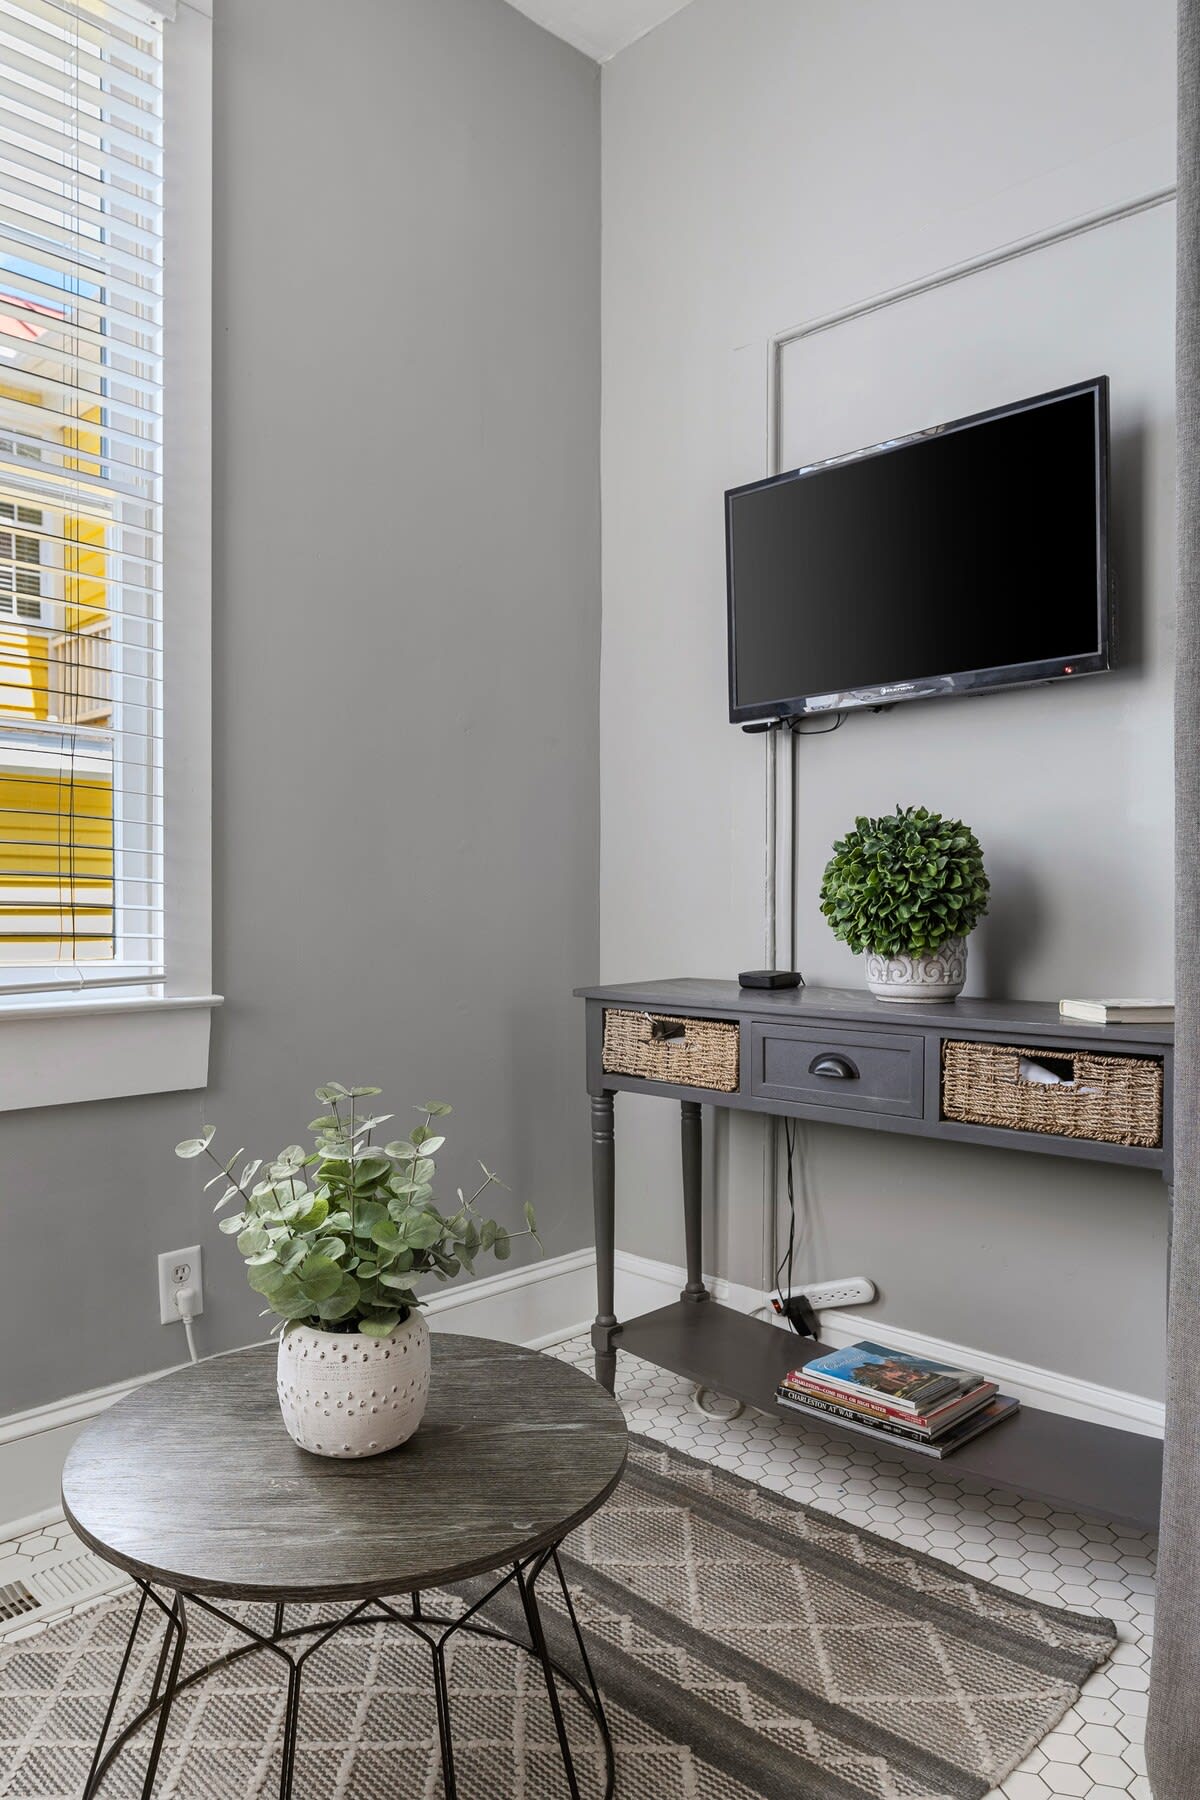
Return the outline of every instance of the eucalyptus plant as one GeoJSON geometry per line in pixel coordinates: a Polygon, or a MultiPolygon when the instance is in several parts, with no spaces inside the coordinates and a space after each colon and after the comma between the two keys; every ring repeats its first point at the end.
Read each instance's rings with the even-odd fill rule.
{"type": "Polygon", "coordinates": [[[821,883],[821,909],[836,935],[857,953],[866,951],[889,956],[922,956],[936,951],[946,940],[968,934],[987,910],[989,884],[978,839],[967,825],[924,808],[896,808],[894,813],[877,818],[857,817],[854,829],[835,843],[821,883]]]}
{"type": "Polygon", "coordinates": [[[424,1116],[407,1137],[376,1146],[375,1134],[394,1114],[365,1114],[359,1103],[379,1096],[380,1088],[329,1083],[317,1089],[315,1097],[327,1110],[308,1124],[316,1148],[290,1144],[272,1160],[253,1159],[233,1175],[244,1149],[221,1162],[212,1148],[215,1127],[176,1145],[178,1157],[210,1159],[218,1170],[204,1186],[226,1185],[214,1212],[238,1200],[241,1208],[221,1221],[220,1231],[235,1236],[251,1285],[278,1319],[273,1331],[297,1322],[334,1332],[356,1331],[372,1337],[387,1337],[420,1302],[414,1284],[426,1273],[446,1282],[463,1270],[474,1275],[475,1257],[484,1252],[506,1261],[515,1237],[531,1235],[541,1248],[533,1207],[524,1204],[525,1229],[513,1232],[478,1210],[479,1199],[499,1178],[480,1162],[484,1178],[468,1197],[459,1187],[455,1209],[443,1214],[434,1198],[435,1158],[446,1142],[438,1124],[452,1111],[449,1105],[431,1102],[415,1109],[424,1116]]]}

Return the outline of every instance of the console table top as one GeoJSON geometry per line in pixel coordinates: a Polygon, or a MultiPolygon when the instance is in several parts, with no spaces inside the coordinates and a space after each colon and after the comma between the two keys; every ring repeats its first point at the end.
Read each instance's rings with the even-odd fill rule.
{"type": "Polygon", "coordinates": [[[417,1434],[393,1451],[360,1460],[312,1455],[293,1444],[282,1423],[276,1392],[274,1344],[215,1357],[140,1387],[86,1427],[69,1453],[62,1483],[64,1510],[75,1531],[99,1556],[136,1576],[182,1591],[267,1601],[358,1599],[422,1590],[512,1563],[554,1543],[601,1505],[615,1487],[624,1467],[627,1431],[621,1409],[588,1375],[560,1360],[510,1344],[435,1332],[429,1405],[417,1434]]]}
{"type": "Polygon", "coordinates": [[[742,989],[735,981],[683,977],[613,985],[595,985],[575,989],[576,997],[637,1009],[752,1015],[802,1023],[809,1019],[826,1023],[881,1023],[902,1029],[927,1025],[1019,1037],[1023,1030],[1080,1041],[1115,1042],[1161,1047],[1172,1045],[1175,1033],[1171,1024],[1130,1024],[1096,1025],[1060,1016],[1057,1001],[997,1001],[964,996],[949,1002],[916,1004],[875,1000],[866,990],[812,986],[789,989],[742,989]]]}

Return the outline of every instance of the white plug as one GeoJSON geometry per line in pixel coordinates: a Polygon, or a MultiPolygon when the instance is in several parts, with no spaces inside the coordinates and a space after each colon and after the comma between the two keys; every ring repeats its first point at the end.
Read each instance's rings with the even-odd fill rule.
{"type": "Polygon", "coordinates": [[[192,1324],[197,1308],[198,1294],[190,1285],[185,1285],[174,1290],[174,1304],[180,1320],[183,1324],[190,1361],[194,1364],[199,1360],[193,1337],[192,1324]]]}

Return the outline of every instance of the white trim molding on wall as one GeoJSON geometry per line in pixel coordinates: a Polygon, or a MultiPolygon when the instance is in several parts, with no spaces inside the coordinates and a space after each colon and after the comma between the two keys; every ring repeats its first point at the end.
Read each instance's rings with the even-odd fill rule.
{"type": "MultiPolygon", "coordinates": [[[[457,1286],[431,1296],[425,1307],[434,1331],[444,1329],[545,1348],[588,1331],[595,1305],[595,1251],[589,1248],[457,1286]]],[[[950,1343],[852,1314],[832,1312],[821,1315],[823,1337],[837,1348],[883,1331],[897,1348],[965,1365],[985,1367],[1009,1391],[1031,1407],[1154,1436],[1163,1436],[1163,1404],[973,1348],[950,1343]]],[[[57,1516],[58,1485],[65,1456],[82,1425],[138,1386],[171,1371],[166,1368],[0,1419],[0,1539],[17,1536],[57,1516]]],[[[684,1269],[618,1250],[616,1257],[617,1316],[631,1318],[676,1300],[685,1280],[684,1269]]],[[[714,1298],[747,1313],[767,1310],[766,1295],[754,1289],[707,1277],[714,1298]]]]}
{"type": "MultiPolygon", "coordinates": [[[[777,332],[767,339],[765,463],[768,478],[782,473],[783,410],[783,357],[789,346],[875,313],[1173,202],[1177,191],[1171,183],[1097,211],[1072,217],[1055,226],[1005,242],[979,254],[777,332]]],[[[797,966],[798,849],[796,823],[799,802],[797,745],[793,732],[769,731],[764,738],[764,948],[766,967],[793,969],[797,966]]],[[[778,1261],[777,1222],[779,1191],[779,1132],[777,1119],[771,1115],[763,1121],[762,1195],[762,1280],[769,1281],[778,1261]]]]}
{"type": "MultiPolygon", "coordinates": [[[[767,477],[781,473],[783,426],[783,355],[789,346],[901,303],[1172,202],[1177,194],[1173,183],[1101,210],[1066,220],[1057,226],[1006,242],[980,254],[772,334],[767,343],[765,460],[767,477]]],[[[796,743],[792,733],[770,732],[765,737],[765,822],[764,943],[768,967],[778,966],[780,918],[786,922],[786,968],[796,966],[796,743]],[[785,774],[790,808],[781,795],[785,774]]]]}
{"type": "MultiPolygon", "coordinates": [[[[783,426],[783,354],[790,345],[1034,253],[1172,202],[1177,191],[1173,183],[1102,210],[1069,219],[1054,227],[1007,242],[975,256],[774,333],[767,341],[765,473],[770,477],[781,473],[783,426]]],[[[780,917],[786,922],[786,968],[796,966],[796,848],[794,827],[796,796],[796,743],[791,733],[769,732],[765,739],[765,819],[764,946],[769,968],[778,966],[780,917]],[[786,760],[791,809],[781,799],[781,762],[786,760]]]]}

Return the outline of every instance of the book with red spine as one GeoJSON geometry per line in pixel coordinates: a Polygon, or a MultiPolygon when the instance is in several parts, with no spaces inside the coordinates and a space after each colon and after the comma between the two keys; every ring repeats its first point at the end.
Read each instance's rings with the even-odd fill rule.
{"type": "Polygon", "coordinates": [[[925,1442],[938,1441],[956,1429],[965,1419],[989,1406],[996,1397],[997,1391],[994,1384],[986,1384],[931,1424],[920,1422],[911,1415],[887,1417],[838,1399],[828,1399],[781,1382],[776,1391],[776,1399],[797,1409],[833,1418],[842,1423],[854,1423],[890,1434],[898,1434],[925,1442]]]}
{"type": "Polygon", "coordinates": [[[810,1398],[864,1417],[893,1421],[923,1430],[934,1431],[943,1428],[968,1410],[973,1410],[998,1391],[996,1382],[984,1380],[964,1394],[953,1395],[926,1411],[916,1413],[882,1398],[851,1394],[847,1390],[811,1379],[803,1368],[790,1372],[780,1386],[800,1398],[810,1398]]]}

